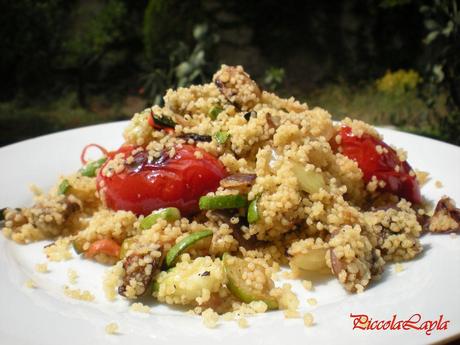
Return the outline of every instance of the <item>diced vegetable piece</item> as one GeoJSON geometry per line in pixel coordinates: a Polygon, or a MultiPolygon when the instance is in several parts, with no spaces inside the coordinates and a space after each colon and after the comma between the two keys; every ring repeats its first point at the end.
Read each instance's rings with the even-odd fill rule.
{"type": "Polygon", "coordinates": [[[156,115],[152,114],[152,116],[155,125],[166,128],[174,128],[176,124],[174,120],[173,120],[169,117],[165,115],[156,115]]]}
{"type": "Polygon", "coordinates": [[[225,188],[230,188],[230,189],[234,188],[238,189],[243,188],[248,188],[252,186],[257,177],[257,175],[255,174],[241,173],[237,173],[226,177],[220,181],[220,185],[225,188]]]}
{"type": "Polygon", "coordinates": [[[307,271],[314,271],[318,272],[325,271],[330,271],[326,263],[326,255],[327,249],[323,248],[319,248],[317,249],[311,249],[306,253],[298,254],[293,256],[290,261],[290,264],[300,269],[307,271]]]}
{"type": "Polygon", "coordinates": [[[179,138],[187,140],[191,139],[195,141],[196,142],[210,142],[212,141],[212,137],[208,135],[202,135],[194,133],[186,133],[184,134],[179,136],[179,138]]]}
{"type": "Polygon", "coordinates": [[[173,268],[165,272],[161,272],[156,280],[157,283],[153,285],[153,290],[159,301],[166,301],[170,304],[179,304],[183,305],[192,304],[196,304],[196,298],[203,295],[203,290],[207,290],[211,293],[218,292],[225,280],[225,275],[221,259],[212,259],[209,257],[199,257],[190,262],[186,261],[180,262],[173,268]]]}
{"type": "Polygon", "coordinates": [[[249,303],[255,301],[262,301],[267,305],[268,309],[278,309],[278,303],[276,299],[270,295],[268,289],[260,291],[255,290],[254,288],[248,285],[242,277],[244,272],[248,270],[248,263],[243,259],[232,256],[225,252],[223,259],[224,268],[227,276],[227,287],[233,295],[245,303],[249,303]]]}
{"type": "Polygon", "coordinates": [[[91,258],[98,254],[105,254],[109,256],[115,257],[119,257],[120,253],[120,246],[117,242],[112,239],[102,239],[94,242],[91,245],[85,253],[85,257],[87,258],[91,258]]]}
{"type": "Polygon", "coordinates": [[[183,251],[200,240],[204,238],[212,236],[213,234],[212,230],[203,230],[191,234],[179,242],[174,245],[168,252],[165,259],[165,264],[168,268],[173,266],[174,262],[183,251]]]}
{"type": "Polygon", "coordinates": [[[143,219],[140,224],[141,229],[148,229],[152,226],[160,219],[164,219],[169,222],[171,222],[177,220],[181,218],[180,210],[174,207],[170,207],[168,208],[160,209],[153,212],[148,216],[143,219]]]}
{"type": "Polygon", "coordinates": [[[258,203],[258,198],[252,200],[249,205],[247,215],[247,219],[250,224],[256,223],[259,219],[259,215],[257,201],[258,203]]]}
{"type": "Polygon", "coordinates": [[[108,158],[104,157],[92,162],[91,162],[87,164],[81,169],[80,170],[81,175],[88,177],[95,177],[97,169],[101,167],[105,162],[107,159],[108,158]]]}
{"type": "Polygon", "coordinates": [[[307,171],[302,165],[298,164],[294,164],[293,171],[297,178],[299,183],[302,190],[310,194],[318,192],[320,189],[325,187],[325,182],[323,177],[320,173],[313,171],[307,171]]]}
{"type": "Polygon", "coordinates": [[[230,134],[228,132],[224,131],[219,131],[214,134],[214,137],[218,143],[222,145],[225,144],[225,143],[230,136],[230,134]]]}
{"type": "Polygon", "coordinates": [[[127,238],[122,242],[122,244],[120,250],[120,254],[119,256],[120,260],[126,257],[126,255],[131,246],[136,242],[135,238],[131,237],[127,238]]]}
{"type": "Polygon", "coordinates": [[[58,194],[66,194],[70,186],[70,184],[68,180],[66,179],[64,179],[60,184],[58,187],[58,194]]]}
{"type": "Polygon", "coordinates": [[[219,209],[223,209],[242,208],[247,207],[247,197],[239,194],[237,195],[231,195],[209,196],[204,196],[200,198],[199,202],[199,206],[201,210],[219,209]]]}
{"type": "Polygon", "coordinates": [[[83,245],[82,241],[78,240],[79,239],[75,239],[72,241],[72,245],[74,249],[77,254],[82,254],[84,252],[83,245]]]}
{"type": "Polygon", "coordinates": [[[215,106],[209,110],[208,114],[209,116],[212,120],[216,120],[218,115],[223,111],[223,108],[221,106],[217,105],[215,106]]]}

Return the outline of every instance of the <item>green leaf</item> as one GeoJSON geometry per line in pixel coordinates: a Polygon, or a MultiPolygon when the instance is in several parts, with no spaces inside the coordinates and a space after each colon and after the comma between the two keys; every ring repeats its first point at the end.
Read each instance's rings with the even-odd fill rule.
{"type": "Polygon", "coordinates": [[[439,31],[432,31],[425,37],[424,42],[427,46],[428,45],[436,39],[439,34],[439,31]]]}

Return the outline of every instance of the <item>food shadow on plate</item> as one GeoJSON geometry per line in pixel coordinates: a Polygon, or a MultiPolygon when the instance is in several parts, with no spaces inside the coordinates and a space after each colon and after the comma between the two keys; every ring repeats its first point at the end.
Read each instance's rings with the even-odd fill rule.
{"type": "Polygon", "coordinates": [[[403,264],[409,263],[411,264],[419,261],[425,258],[429,252],[432,246],[431,244],[425,244],[422,246],[423,250],[419,255],[412,259],[399,262],[387,262],[385,266],[385,268],[382,274],[381,275],[380,279],[373,279],[369,285],[366,290],[369,290],[379,285],[384,283],[388,280],[391,275],[397,274],[394,267],[396,263],[403,264]]]}

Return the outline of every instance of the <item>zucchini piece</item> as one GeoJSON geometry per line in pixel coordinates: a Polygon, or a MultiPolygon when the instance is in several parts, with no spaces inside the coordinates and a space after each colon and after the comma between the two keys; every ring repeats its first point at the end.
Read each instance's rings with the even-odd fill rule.
{"type": "Polygon", "coordinates": [[[330,271],[326,263],[326,256],[327,248],[318,248],[316,249],[311,249],[306,253],[297,254],[293,256],[290,260],[290,264],[298,268],[306,271],[319,272],[328,272],[330,271]]]}
{"type": "Polygon", "coordinates": [[[259,219],[260,218],[259,215],[257,203],[258,202],[258,198],[257,198],[253,200],[252,200],[249,205],[247,215],[247,219],[250,224],[256,223],[259,219]]]}
{"type": "Polygon", "coordinates": [[[174,262],[183,251],[200,240],[204,238],[209,237],[213,235],[213,230],[203,230],[191,234],[176,244],[170,249],[166,255],[165,260],[165,264],[167,268],[173,267],[174,262]]]}
{"type": "Polygon", "coordinates": [[[218,116],[223,110],[223,108],[221,106],[217,105],[215,106],[209,110],[208,114],[209,116],[212,120],[216,120],[218,116]]]}
{"type": "Polygon", "coordinates": [[[255,301],[263,301],[270,310],[278,309],[278,304],[277,299],[269,295],[269,291],[255,291],[252,286],[248,286],[242,277],[243,273],[247,270],[248,263],[243,259],[231,255],[226,252],[223,256],[223,263],[227,278],[227,287],[233,295],[243,302],[248,303],[255,301]]]}
{"type": "Polygon", "coordinates": [[[160,218],[170,222],[177,220],[181,218],[181,215],[179,209],[173,207],[169,207],[169,208],[160,209],[152,212],[150,215],[146,217],[141,221],[140,226],[142,230],[148,229],[156,223],[160,218]]]}
{"type": "Polygon", "coordinates": [[[222,145],[225,144],[225,143],[230,136],[231,135],[227,132],[223,131],[219,131],[214,134],[214,137],[218,143],[222,145]]]}
{"type": "Polygon", "coordinates": [[[295,162],[292,170],[297,178],[297,179],[302,190],[310,194],[317,193],[320,189],[325,187],[325,182],[323,176],[319,173],[315,171],[308,171],[301,165],[295,162]]]}
{"type": "Polygon", "coordinates": [[[68,190],[70,186],[70,184],[68,180],[66,179],[64,179],[60,184],[58,187],[58,194],[63,195],[64,193],[65,195],[68,190]]]}
{"type": "Polygon", "coordinates": [[[243,208],[247,207],[247,197],[242,195],[231,195],[209,196],[204,196],[200,198],[199,203],[199,208],[202,210],[222,209],[243,208]]]}
{"type": "Polygon", "coordinates": [[[82,242],[77,240],[78,239],[74,239],[72,242],[72,246],[76,253],[78,254],[82,254],[84,252],[83,248],[83,244],[82,242]]]}
{"type": "Polygon", "coordinates": [[[97,169],[101,167],[105,162],[107,159],[107,157],[104,157],[92,162],[91,162],[87,164],[82,168],[81,167],[80,172],[82,176],[91,177],[95,177],[97,169]]]}

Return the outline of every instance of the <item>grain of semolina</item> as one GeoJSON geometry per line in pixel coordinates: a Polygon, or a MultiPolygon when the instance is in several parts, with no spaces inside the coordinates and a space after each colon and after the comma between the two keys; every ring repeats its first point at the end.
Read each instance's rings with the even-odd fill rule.
{"type": "Polygon", "coordinates": [[[237,322],[239,327],[241,328],[245,328],[249,327],[249,324],[246,318],[239,318],[237,322]]]}
{"type": "Polygon", "coordinates": [[[314,323],[314,318],[312,314],[310,313],[305,313],[303,317],[304,325],[307,327],[311,327],[314,323]]]}
{"type": "Polygon", "coordinates": [[[25,283],[25,285],[27,288],[34,289],[38,286],[36,284],[32,279],[28,279],[25,283]]]}
{"type": "Polygon", "coordinates": [[[110,335],[113,335],[118,333],[119,331],[119,325],[113,321],[105,326],[105,332],[110,335]]]}
{"type": "Polygon", "coordinates": [[[307,301],[308,304],[312,306],[318,305],[317,304],[317,299],[315,298],[308,298],[307,301]]]}
{"type": "Polygon", "coordinates": [[[49,271],[47,263],[39,263],[35,265],[35,270],[40,273],[45,273],[49,272],[49,271]]]}

